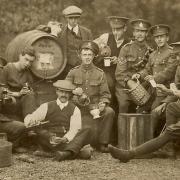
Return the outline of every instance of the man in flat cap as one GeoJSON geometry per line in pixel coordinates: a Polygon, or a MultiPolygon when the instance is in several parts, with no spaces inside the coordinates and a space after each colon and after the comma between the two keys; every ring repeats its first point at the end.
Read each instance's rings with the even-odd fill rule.
{"type": "Polygon", "coordinates": [[[113,110],[109,105],[111,96],[108,86],[107,82],[106,77],[103,71],[95,66],[92,61],[97,55],[99,50],[98,46],[95,42],[91,41],[84,41],[80,48],[80,56],[83,64],[72,69],[67,76],[66,79],[70,80],[77,87],[82,88],[84,92],[88,96],[90,100],[90,104],[85,107],[81,108],[83,125],[85,127],[91,127],[93,136],[91,144],[102,152],[107,152],[107,146],[110,140],[110,136],[115,114],[113,110]],[[94,119],[93,121],[93,116],[89,112],[94,109],[99,109],[100,113],[100,118],[94,119]]]}
{"type": "MultiPolygon", "coordinates": [[[[125,17],[113,16],[108,16],[107,19],[111,28],[111,32],[102,34],[101,36],[94,40],[98,45],[100,49],[100,52],[98,58],[97,57],[95,62],[94,60],[95,65],[102,69],[105,72],[108,84],[111,94],[111,102],[110,106],[114,109],[117,115],[118,115],[118,104],[117,99],[115,95],[115,71],[118,57],[121,49],[128,41],[126,37],[125,36],[126,30],[127,32],[127,24],[129,19],[125,17]],[[105,63],[109,60],[109,64],[105,63]]],[[[113,141],[116,141],[117,133],[117,128],[116,130],[117,124],[115,120],[114,129],[114,136],[115,136],[113,141]]]]}
{"type": "MultiPolygon", "coordinates": [[[[148,63],[146,65],[145,69],[141,71],[134,75],[133,76],[132,78],[139,78],[143,79],[147,82],[150,82],[150,80],[155,80],[156,83],[166,85],[164,86],[169,87],[169,85],[174,79],[175,74],[177,65],[177,61],[173,54],[173,48],[168,45],[169,36],[169,32],[170,30],[169,26],[163,24],[159,24],[152,27],[151,27],[150,31],[152,34],[154,38],[155,42],[157,46],[157,49],[150,55],[148,63]]],[[[167,95],[167,94],[161,91],[161,89],[162,85],[158,86],[156,92],[156,96],[151,106],[152,120],[153,118],[154,126],[154,131],[156,131],[157,127],[160,122],[159,120],[164,111],[167,104],[167,99],[165,99],[167,95]]],[[[155,132],[158,133],[160,132],[155,132]]]]}
{"type": "Polygon", "coordinates": [[[92,35],[91,31],[83,26],[80,26],[79,24],[79,20],[82,13],[82,10],[76,6],[68,6],[68,7],[64,9],[62,13],[67,21],[67,25],[63,28],[59,38],[60,38],[60,43],[62,44],[65,56],[67,57],[67,64],[65,68],[65,69],[61,75],[62,78],[66,76],[70,69],[76,66],[81,64],[81,61],[79,57],[77,52],[80,44],[85,40],[92,40],[92,35]]]}
{"type": "MultiPolygon", "coordinates": [[[[40,128],[36,127],[35,131],[37,134],[37,141],[38,143],[44,151],[37,151],[33,154],[38,155],[45,155],[49,153],[45,153],[48,152],[52,152],[52,155],[54,155],[56,160],[60,161],[74,158],[82,154],[81,148],[85,145],[88,140],[89,134],[89,129],[85,129],[81,130],[81,114],[79,108],[73,104],[70,100],[72,94],[72,90],[76,87],[68,80],[59,80],[52,84],[56,89],[56,93],[58,97],[57,100],[42,104],[38,109],[31,114],[27,115],[24,121],[27,128],[36,125],[43,123],[45,121],[49,123],[40,128]]],[[[87,152],[86,156],[83,157],[87,159],[91,158],[91,153],[87,152]]]]}
{"type": "Polygon", "coordinates": [[[131,80],[131,76],[135,73],[142,69],[145,65],[147,61],[147,56],[148,56],[151,49],[147,43],[146,40],[147,35],[150,27],[150,23],[148,21],[141,19],[137,19],[130,22],[133,28],[133,35],[135,40],[130,42],[123,46],[120,52],[118,61],[115,73],[116,81],[116,95],[118,100],[119,108],[119,113],[125,113],[130,111],[129,107],[132,103],[133,104],[129,95],[124,89],[127,88],[127,83],[130,78],[131,80]]]}

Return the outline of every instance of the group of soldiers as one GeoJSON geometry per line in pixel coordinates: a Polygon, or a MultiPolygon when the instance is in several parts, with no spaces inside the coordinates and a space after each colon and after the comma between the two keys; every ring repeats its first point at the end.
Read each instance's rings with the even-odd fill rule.
{"type": "Polygon", "coordinates": [[[34,155],[53,157],[59,161],[77,158],[90,159],[92,154],[92,148],[84,145],[89,145],[103,153],[110,152],[113,157],[125,162],[137,156],[152,152],[159,148],[168,142],[173,141],[178,139],[180,127],[178,123],[178,119],[180,111],[180,106],[179,102],[180,92],[178,88],[180,74],[178,64],[179,59],[180,43],[173,43],[171,47],[168,43],[169,39],[170,27],[164,24],[160,24],[153,26],[147,20],[141,19],[135,19],[130,21],[127,17],[111,16],[107,18],[112,31],[108,33],[103,34],[94,40],[90,30],[78,24],[82,11],[81,9],[75,6],[69,6],[62,11],[67,21],[67,25],[63,25],[59,23],[49,22],[47,26],[40,26],[36,29],[50,33],[59,41],[67,58],[67,64],[59,79],[52,84],[56,88],[57,99],[40,105],[36,101],[36,93],[33,89],[33,78],[29,69],[36,57],[36,51],[31,47],[26,47],[22,51],[17,62],[8,63],[3,68],[0,79],[3,87],[1,91],[1,108],[0,131],[7,133],[9,141],[13,142],[13,151],[18,152],[24,152],[25,149],[20,146],[29,138],[41,148],[35,151],[34,155]],[[116,146],[118,141],[112,143],[111,131],[117,131],[117,124],[118,114],[125,113],[138,112],[142,113],[151,113],[151,120],[153,121],[154,139],[130,151],[118,149],[116,146]],[[138,108],[127,90],[131,80],[136,81],[140,81],[151,97],[145,104],[138,108]],[[132,26],[134,39],[130,41],[126,38],[126,34],[129,22],[132,26]],[[153,50],[148,44],[147,37],[150,33],[153,37],[157,47],[153,50]],[[166,118],[166,130],[159,136],[160,131],[158,126],[162,123],[162,118],[166,118]],[[21,121],[13,120],[12,114],[17,114],[21,117],[21,121]]]}

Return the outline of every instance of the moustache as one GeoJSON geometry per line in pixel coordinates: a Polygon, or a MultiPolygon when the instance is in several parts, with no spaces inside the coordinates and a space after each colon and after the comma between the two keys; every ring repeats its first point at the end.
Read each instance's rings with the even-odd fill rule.
{"type": "Polygon", "coordinates": [[[67,96],[62,96],[59,98],[63,98],[67,99],[67,96]]]}

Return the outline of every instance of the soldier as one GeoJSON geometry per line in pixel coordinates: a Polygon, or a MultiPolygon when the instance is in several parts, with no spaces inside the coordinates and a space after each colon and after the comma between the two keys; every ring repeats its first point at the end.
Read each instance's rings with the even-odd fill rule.
{"type": "MultiPolygon", "coordinates": [[[[169,26],[162,24],[152,26],[150,30],[152,34],[157,45],[157,50],[156,50],[150,55],[149,60],[144,70],[140,71],[139,73],[132,76],[132,79],[137,78],[141,78],[148,82],[151,80],[155,80],[155,82],[159,84],[163,84],[168,87],[171,82],[172,82],[174,78],[177,65],[176,61],[176,57],[175,59],[173,53],[173,48],[168,45],[169,35],[170,30],[169,26]]],[[[155,100],[153,102],[151,108],[152,112],[152,118],[155,124],[154,125],[154,129],[158,124],[158,120],[162,113],[165,109],[166,103],[162,103],[165,98],[167,94],[157,89],[156,94],[155,100]]]]}
{"type": "Polygon", "coordinates": [[[67,57],[67,64],[64,71],[63,70],[63,74],[61,74],[61,78],[65,77],[71,68],[81,64],[81,61],[78,56],[78,50],[81,43],[85,40],[92,40],[92,35],[90,30],[84,27],[79,25],[79,20],[82,13],[82,10],[76,6],[69,6],[62,11],[64,12],[62,12],[65,17],[67,21],[67,25],[63,28],[61,33],[59,37],[60,43],[62,44],[65,56],[67,57]]]}
{"type": "Polygon", "coordinates": [[[93,132],[93,139],[91,144],[92,144],[102,152],[107,152],[108,150],[107,146],[109,142],[112,127],[113,123],[113,119],[115,114],[112,108],[109,107],[110,99],[111,96],[108,87],[106,78],[104,72],[100,69],[95,66],[92,62],[95,57],[98,53],[99,49],[97,44],[91,41],[84,41],[81,46],[80,51],[80,56],[82,60],[82,64],[81,65],[74,68],[70,71],[66,78],[72,81],[74,85],[83,89],[84,92],[89,96],[90,100],[90,105],[82,109],[81,107],[83,126],[86,127],[91,127],[91,128],[93,132]],[[92,115],[90,114],[90,110],[95,109],[97,108],[101,111],[100,116],[102,116],[98,119],[93,119],[92,115]],[[92,125],[95,123],[95,126],[92,125]],[[97,136],[96,134],[97,131],[97,136]]]}
{"type": "MultiPolygon", "coordinates": [[[[155,138],[131,150],[123,150],[109,145],[109,150],[112,156],[113,157],[122,161],[123,162],[127,162],[131,159],[150,153],[151,153],[157,150],[165,145],[170,142],[173,146],[169,146],[171,147],[171,157],[176,158],[175,150],[173,145],[175,141],[179,142],[180,134],[180,120],[179,122],[180,114],[180,100],[179,102],[180,95],[180,91],[178,85],[180,81],[179,76],[180,78],[180,72],[179,65],[176,71],[175,82],[176,86],[175,87],[171,87],[168,91],[166,87],[165,86],[164,91],[168,92],[172,95],[173,95],[178,99],[176,102],[172,102],[167,105],[166,112],[166,128],[164,132],[162,134],[155,138]]],[[[178,46],[180,45],[179,41],[176,45],[178,46]]]]}
{"type": "Polygon", "coordinates": [[[131,77],[132,75],[142,69],[145,64],[147,61],[147,56],[149,52],[151,49],[147,44],[146,39],[150,25],[151,24],[147,21],[142,19],[137,19],[130,22],[133,28],[133,35],[135,39],[135,41],[131,41],[131,42],[127,44],[121,49],[119,57],[119,61],[118,61],[115,73],[116,81],[116,96],[118,100],[119,108],[119,113],[124,113],[129,111],[129,108],[131,100],[128,94],[124,89],[125,87],[126,89],[127,81],[132,78],[131,77]]]}

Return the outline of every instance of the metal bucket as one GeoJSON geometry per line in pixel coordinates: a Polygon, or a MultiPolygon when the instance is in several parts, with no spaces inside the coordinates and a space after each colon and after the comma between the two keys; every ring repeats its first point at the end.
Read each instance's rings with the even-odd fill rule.
{"type": "Polygon", "coordinates": [[[0,133],[0,168],[10,166],[12,163],[12,143],[7,141],[6,138],[7,138],[6,133],[0,133]]]}
{"type": "Polygon", "coordinates": [[[132,149],[137,146],[153,138],[153,127],[152,123],[151,116],[150,114],[136,114],[120,113],[118,117],[118,146],[119,148],[128,150],[132,149]]]}

